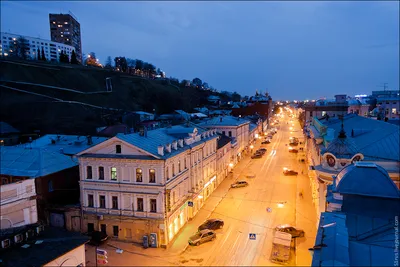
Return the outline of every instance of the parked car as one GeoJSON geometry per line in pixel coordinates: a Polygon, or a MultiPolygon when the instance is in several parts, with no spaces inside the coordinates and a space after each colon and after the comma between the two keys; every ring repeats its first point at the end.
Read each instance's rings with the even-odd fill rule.
{"type": "Polygon", "coordinates": [[[293,238],[302,237],[304,237],[305,233],[304,230],[298,229],[288,224],[284,224],[276,226],[275,230],[278,231],[287,233],[291,234],[293,238]]]}
{"type": "Polygon", "coordinates": [[[263,141],[262,140],[261,144],[267,144],[271,143],[271,140],[269,139],[267,139],[263,141]]]}
{"type": "Polygon", "coordinates": [[[289,148],[289,152],[292,153],[298,153],[298,150],[293,148],[289,148]]]}
{"type": "Polygon", "coordinates": [[[251,159],[255,159],[262,158],[262,155],[261,154],[257,154],[257,153],[253,155],[252,154],[251,159]]]}
{"type": "Polygon", "coordinates": [[[263,151],[264,153],[268,151],[267,150],[266,148],[261,148],[257,150],[259,151],[263,151]]]}
{"type": "Polygon", "coordinates": [[[207,229],[206,229],[198,232],[194,235],[190,237],[188,242],[190,245],[194,245],[197,246],[201,244],[202,243],[208,242],[213,240],[216,238],[216,234],[214,231],[207,229]]]}
{"type": "Polygon", "coordinates": [[[249,185],[247,181],[246,181],[240,180],[242,181],[237,181],[233,184],[231,184],[231,188],[234,188],[245,187],[249,185]]]}
{"type": "Polygon", "coordinates": [[[225,222],[219,219],[208,219],[202,224],[198,227],[198,230],[199,232],[206,229],[213,230],[215,230],[223,228],[225,222]]]}
{"type": "Polygon", "coordinates": [[[108,236],[107,234],[100,231],[94,231],[90,234],[91,238],[89,242],[90,245],[98,246],[106,242],[108,238],[108,236]]]}
{"type": "Polygon", "coordinates": [[[294,170],[286,168],[283,169],[283,174],[288,176],[291,175],[298,175],[298,172],[294,171],[294,170]]]}
{"type": "Polygon", "coordinates": [[[259,154],[264,155],[266,151],[267,150],[262,149],[258,149],[255,154],[259,154]]]}

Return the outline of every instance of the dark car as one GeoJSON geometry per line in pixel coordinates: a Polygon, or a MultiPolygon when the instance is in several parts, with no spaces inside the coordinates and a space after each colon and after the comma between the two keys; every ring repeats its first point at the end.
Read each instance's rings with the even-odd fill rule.
{"type": "Polygon", "coordinates": [[[262,155],[260,154],[255,154],[250,157],[253,159],[263,158],[262,157],[262,155]]]}
{"type": "Polygon", "coordinates": [[[267,139],[263,141],[262,140],[261,144],[267,144],[271,143],[271,140],[269,139],[267,139]]]}
{"type": "Polygon", "coordinates": [[[288,224],[282,224],[284,225],[279,225],[274,229],[277,231],[283,232],[291,234],[293,238],[302,237],[306,236],[304,230],[298,229],[288,224]]]}
{"type": "Polygon", "coordinates": [[[297,149],[289,148],[289,152],[292,153],[298,153],[298,150],[297,149]]]}
{"type": "Polygon", "coordinates": [[[206,229],[215,230],[223,228],[224,224],[224,222],[222,220],[218,219],[210,219],[206,221],[203,224],[198,227],[198,231],[201,231],[206,229]]]}
{"type": "Polygon", "coordinates": [[[264,155],[266,151],[267,150],[262,149],[258,149],[260,150],[257,150],[255,154],[259,154],[264,155]]]}
{"type": "Polygon", "coordinates": [[[259,151],[263,151],[264,153],[268,151],[267,150],[266,148],[261,148],[257,150],[259,151]]]}
{"type": "Polygon", "coordinates": [[[91,236],[91,240],[90,238],[89,244],[96,246],[98,246],[102,244],[107,241],[108,237],[108,235],[100,231],[93,231],[90,236],[91,236]]]}
{"type": "Polygon", "coordinates": [[[298,175],[298,172],[294,171],[294,170],[286,168],[283,169],[283,174],[288,176],[291,175],[298,175]]]}
{"type": "Polygon", "coordinates": [[[249,185],[247,181],[246,181],[240,180],[242,181],[238,181],[233,184],[231,184],[231,188],[234,188],[245,187],[249,185]]]}
{"type": "Polygon", "coordinates": [[[216,234],[214,231],[207,229],[206,229],[196,233],[196,234],[190,237],[188,242],[189,242],[190,245],[194,245],[197,246],[203,243],[214,240],[216,238],[216,234]]]}

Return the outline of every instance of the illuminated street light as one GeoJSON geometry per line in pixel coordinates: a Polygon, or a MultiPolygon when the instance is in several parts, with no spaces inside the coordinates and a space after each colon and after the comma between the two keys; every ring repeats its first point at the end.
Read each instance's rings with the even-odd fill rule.
{"type": "Polygon", "coordinates": [[[233,167],[233,163],[229,163],[229,167],[233,168],[231,167],[233,167]]]}
{"type": "Polygon", "coordinates": [[[253,149],[255,147],[252,145],[250,145],[250,149],[253,149]]]}

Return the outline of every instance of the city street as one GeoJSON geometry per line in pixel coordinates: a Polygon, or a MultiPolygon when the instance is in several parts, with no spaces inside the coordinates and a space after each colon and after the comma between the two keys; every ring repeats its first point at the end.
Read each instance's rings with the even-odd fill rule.
{"type": "MultiPolygon", "coordinates": [[[[250,159],[250,152],[234,169],[233,174],[229,175],[211,195],[201,210],[192,221],[188,222],[168,249],[144,249],[132,244],[119,242],[111,241],[106,249],[110,251],[107,265],[111,266],[154,265],[215,266],[271,266],[276,265],[269,260],[272,246],[274,228],[279,224],[290,224],[304,230],[306,237],[295,240],[296,248],[292,252],[290,265],[295,265],[307,266],[311,265],[311,256],[307,249],[313,246],[316,232],[316,219],[312,203],[306,164],[298,161],[297,154],[288,152],[288,141],[290,136],[302,137],[302,133],[297,119],[292,119],[294,124],[288,123],[290,119],[286,116],[281,121],[280,128],[270,144],[262,145],[259,139],[252,152],[263,146],[268,149],[263,157],[258,159],[250,159]],[[219,218],[225,222],[224,228],[216,231],[217,237],[214,241],[205,243],[198,246],[188,246],[188,237],[196,232],[198,226],[208,218],[219,218]],[[239,188],[230,188],[230,184],[237,180],[245,180],[249,182],[249,187],[239,188]],[[291,168],[298,172],[299,176],[283,176],[283,167],[291,168]],[[124,249],[124,254],[115,253],[115,247],[124,249]],[[256,234],[256,240],[249,240],[249,233],[256,234]],[[247,174],[255,174],[255,178],[246,178],[247,174]],[[303,192],[304,198],[299,198],[299,192],[303,192]],[[271,208],[269,213],[266,208],[271,208]]],[[[88,265],[93,266],[94,255],[89,255],[93,249],[89,248],[87,252],[88,265]]]]}

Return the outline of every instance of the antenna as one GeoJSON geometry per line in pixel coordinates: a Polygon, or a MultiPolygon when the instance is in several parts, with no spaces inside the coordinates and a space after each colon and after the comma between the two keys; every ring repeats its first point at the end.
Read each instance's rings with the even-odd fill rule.
{"type": "Polygon", "coordinates": [[[383,87],[385,92],[388,88],[388,83],[384,82],[386,83],[383,83],[383,86],[377,86],[379,87],[383,87]]]}

